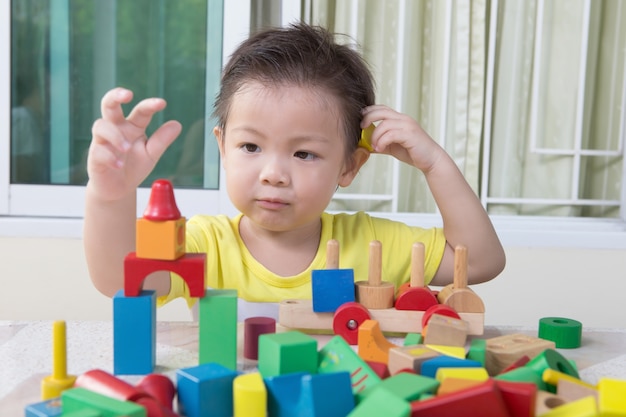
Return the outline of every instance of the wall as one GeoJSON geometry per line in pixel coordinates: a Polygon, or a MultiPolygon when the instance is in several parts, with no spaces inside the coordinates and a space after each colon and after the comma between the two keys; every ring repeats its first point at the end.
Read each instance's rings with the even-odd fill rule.
{"type": "MultiPolygon", "coordinates": [[[[623,312],[624,300],[626,261],[623,250],[569,249],[555,249],[520,247],[507,247],[507,267],[500,277],[490,282],[472,287],[486,303],[486,325],[517,325],[536,326],[539,319],[546,316],[560,316],[580,320],[585,328],[626,328],[626,316],[623,312]]],[[[111,301],[95,290],[89,280],[82,250],[82,242],[78,239],[0,238],[0,281],[3,289],[0,293],[0,319],[30,320],[43,319],[60,319],[109,320],[111,316],[111,301]]],[[[158,311],[158,320],[190,320],[190,315],[184,302],[179,299],[158,311]]]]}

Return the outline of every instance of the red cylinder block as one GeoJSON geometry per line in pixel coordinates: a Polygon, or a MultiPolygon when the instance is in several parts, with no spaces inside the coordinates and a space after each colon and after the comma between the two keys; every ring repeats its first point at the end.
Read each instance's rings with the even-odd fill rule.
{"type": "Polygon", "coordinates": [[[258,339],[261,334],[275,333],[276,329],[276,323],[275,319],[267,317],[252,317],[244,320],[244,358],[248,359],[257,360],[258,358],[258,339]]]}

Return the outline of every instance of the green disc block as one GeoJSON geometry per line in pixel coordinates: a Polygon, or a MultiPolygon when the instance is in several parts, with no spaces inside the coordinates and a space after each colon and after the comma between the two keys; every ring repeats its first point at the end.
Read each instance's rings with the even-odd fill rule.
{"type": "Polygon", "coordinates": [[[540,318],[538,337],[545,340],[555,341],[556,348],[563,348],[567,349],[572,348],[577,348],[581,346],[582,324],[578,321],[571,319],[556,317],[546,317],[541,319],[540,318]]]}

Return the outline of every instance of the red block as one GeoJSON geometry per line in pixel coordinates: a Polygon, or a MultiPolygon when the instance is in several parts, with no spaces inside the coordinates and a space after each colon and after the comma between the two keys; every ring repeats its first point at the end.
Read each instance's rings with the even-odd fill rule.
{"type": "Polygon", "coordinates": [[[200,298],[205,296],[205,272],[206,254],[202,253],[187,253],[181,257],[175,260],[161,260],[138,258],[135,252],[131,252],[126,257],[124,261],[124,294],[128,297],[138,296],[141,290],[143,281],[148,274],[158,271],[169,271],[178,274],[188,285],[190,296],[200,298]]]}
{"type": "Polygon", "coordinates": [[[479,385],[462,390],[420,401],[415,401],[411,402],[411,417],[442,417],[459,416],[470,417],[474,416],[479,417],[509,417],[508,410],[500,392],[494,380],[491,379],[479,385]]]}
{"type": "Polygon", "coordinates": [[[438,301],[434,294],[426,287],[418,288],[420,287],[411,287],[397,297],[394,306],[397,310],[405,310],[426,311],[431,307],[438,304],[438,301]]]}
{"type": "Polygon", "coordinates": [[[370,367],[381,379],[385,379],[389,377],[390,377],[390,374],[387,364],[379,362],[369,361],[365,361],[370,367]]]}
{"type": "Polygon", "coordinates": [[[509,411],[509,415],[512,417],[534,417],[535,413],[537,386],[533,383],[508,381],[502,380],[495,380],[496,384],[509,411]]]}

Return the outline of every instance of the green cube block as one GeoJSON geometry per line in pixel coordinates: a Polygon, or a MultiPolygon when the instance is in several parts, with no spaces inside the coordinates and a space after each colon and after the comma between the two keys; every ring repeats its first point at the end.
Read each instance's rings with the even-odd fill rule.
{"type": "Polygon", "coordinates": [[[283,332],[285,333],[264,334],[259,337],[258,348],[258,370],[264,378],[298,372],[306,372],[312,374],[317,374],[318,363],[317,342],[315,338],[298,331],[283,332]]]}
{"type": "Polygon", "coordinates": [[[82,388],[73,388],[63,391],[61,398],[63,410],[63,415],[71,415],[71,413],[85,409],[90,409],[98,411],[102,417],[146,417],[146,408],[132,402],[122,401],[113,398],[82,388]]]}

